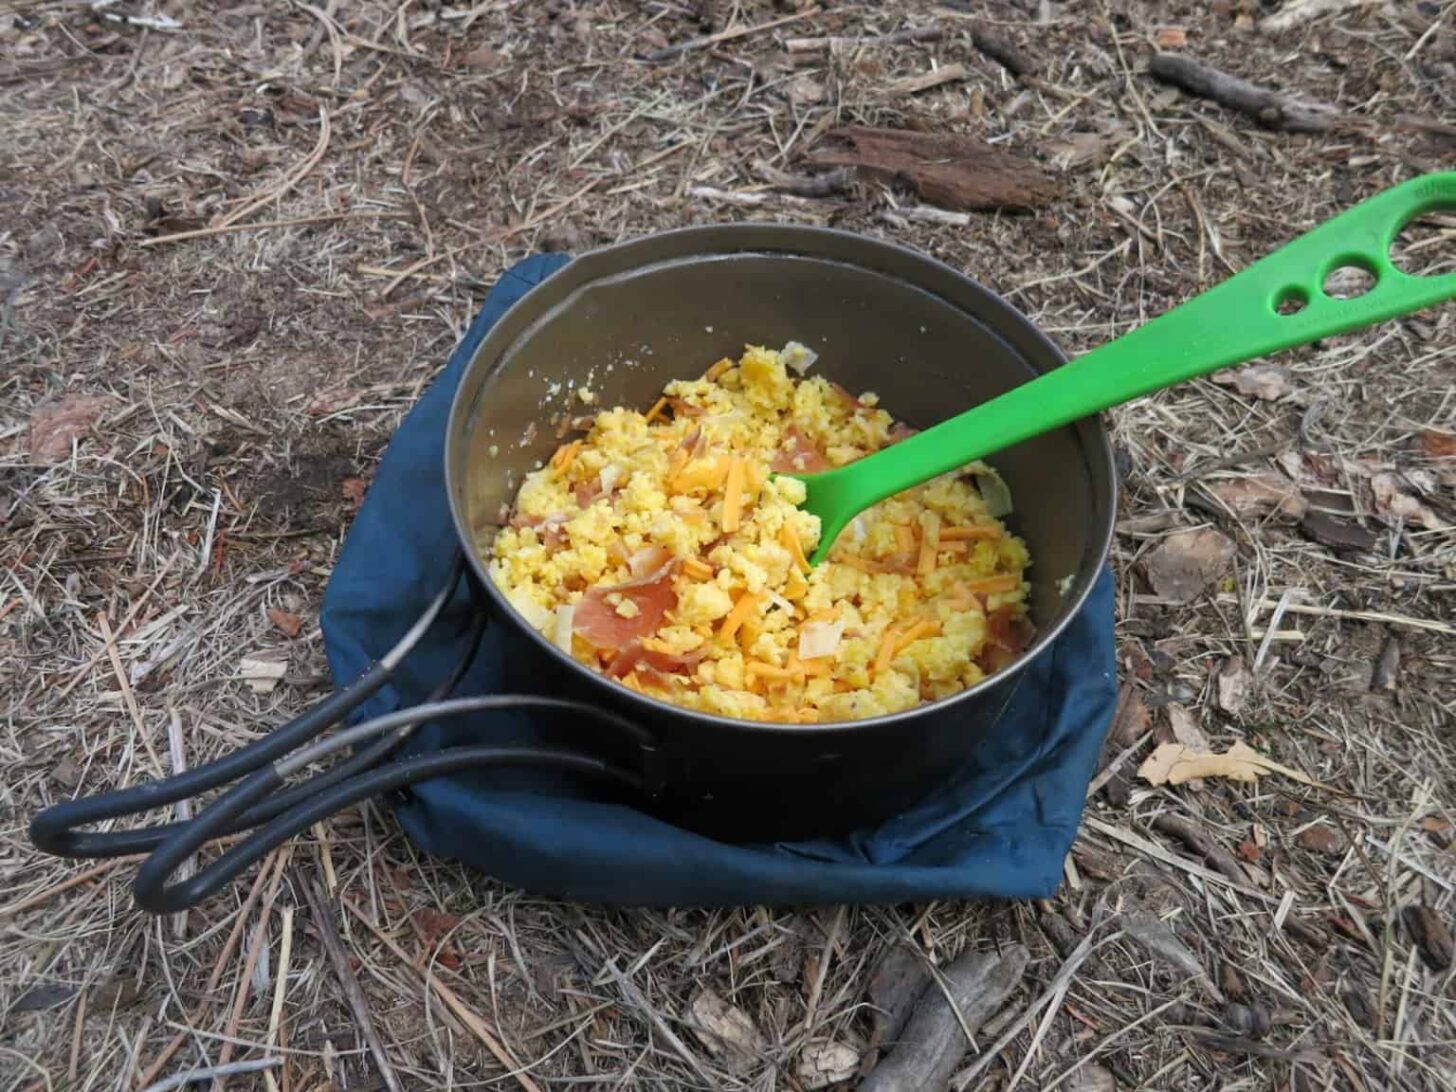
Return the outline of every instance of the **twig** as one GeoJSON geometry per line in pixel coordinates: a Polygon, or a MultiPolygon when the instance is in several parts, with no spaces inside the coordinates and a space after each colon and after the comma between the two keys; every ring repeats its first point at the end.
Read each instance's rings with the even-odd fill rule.
{"type": "Polygon", "coordinates": [[[948,83],[967,79],[971,73],[965,65],[957,63],[937,68],[922,74],[893,81],[886,85],[885,92],[889,95],[912,95],[936,88],[948,83]]]}
{"type": "Polygon", "coordinates": [[[1199,878],[1233,889],[1248,897],[1257,899],[1268,904],[1277,904],[1279,900],[1244,883],[1233,881],[1218,872],[1187,860],[1133,833],[1089,815],[1084,817],[1083,823],[1092,829],[1141,852],[1148,856],[1199,878]]]}
{"type": "Polygon", "coordinates": [[[784,41],[785,49],[790,53],[818,52],[840,48],[868,47],[939,41],[945,37],[945,28],[937,25],[911,28],[883,35],[855,36],[830,36],[810,38],[791,38],[784,41]]]}
{"type": "Polygon", "coordinates": [[[1201,829],[1188,819],[1168,813],[1161,813],[1152,820],[1152,828],[1182,842],[1200,856],[1206,864],[1210,865],[1238,884],[1248,883],[1248,876],[1228,850],[1214,842],[1207,832],[1201,829]]]}
{"type": "MultiPolygon", "coordinates": [[[[1431,619],[1426,619],[1377,611],[1349,610],[1290,602],[1284,607],[1287,613],[1373,622],[1419,629],[1456,637],[1456,626],[1431,619]]],[[[1277,601],[1262,599],[1250,605],[1252,610],[1277,608],[1277,601]]],[[[1238,598],[1231,594],[1220,594],[1218,602],[1239,603],[1238,598]]]]}
{"type": "MultiPolygon", "coordinates": [[[[187,767],[181,718],[175,707],[168,707],[168,739],[172,777],[185,773],[187,767]]],[[[192,855],[181,862],[175,871],[177,882],[185,881],[195,873],[196,856],[192,855]]],[[[185,798],[174,804],[174,819],[179,822],[185,822],[192,817],[192,798],[185,798]]],[[[187,910],[182,910],[172,916],[174,936],[180,938],[186,932],[187,910]]]]}
{"type": "Polygon", "coordinates": [[[139,247],[145,248],[194,239],[240,232],[353,220],[408,220],[408,215],[401,213],[380,211],[376,212],[325,214],[312,216],[254,222],[245,224],[235,223],[206,227],[145,239],[138,243],[139,247]]]}
{"type": "Polygon", "coordinates": [[[1212,100],[1243,113],[1266,127],[1277,130],[1315,132],[1328,130],[1340,120],[1340,112],[1331,105],[1293,97],[1230,75],[1180,55],[1159,53],[1152,57],[1147,71],[1156,78],[1175,85],[1190,93],[1212,100]]]}
{"type": "Polygon", "coordinates": [[[239,1074],[252,1073],[274,1069],[282,1064],[282,1059],[278,1057],[265,1057],[265,1058],[226,1063],[207,1068],[184,1071],[147,1086],[142,1092],[162,1092],[187,1085],[239,1074]]]}
{"type": "MultiPolygon", "coordinates": [[[[117,635],[125,635],[143,607],[168,573],[179,554],[173,553],[163,565],[157,575],[132,606],[116,630],[117,635]]],[[[83,665],[60,692],[58,698],[65,698],[89,673],[109,651],[108,642],[83,665]]]]}
{"type": "Polygon", "coordinates": [[[236,223],[290,191],[309,174],[322,158],[327,148],[331,133],[331,125],[328,111],[320,104],[319,111],[320,135],[314,149],[284,181],[274,188],[249,201],[220,220],[213,227],[224,227],[236,223]]]}
{"type": "Polygon", "coordinates": [[[1372,6],[1376,0],[1288,0],[1279,10],[1259,21],[1258,30],[1267,33],[1277,33],[1289,30],[1326,15],[1357,7],[1372,6]]]}
{"type": "Polygon", "coordinates": [[[391,1092],[403,1092],[403,1088],[369,1014],[368,1004],[342,943],[335,921],[337,914],[336,908],[312,878],[296,876],[296,882],[303,892],[326,952],[342,987],[346,1001],[384,1082],[391,1092]]]}
{"type": "Polygon", "coordinates": [[[978,23],[972,27],[972,41],[977,50],[999,63],[1015,77],[1033,76],[1038,70],[1037,62],[1013,43],[982,24],[978,23]]]}
{"type": "Polygon", "coordinates": [[[816,8],[749,26],[725,29],[714,34],[677,43],[653,51],[641,56],[644,61],[655,63],[670,59],[684,53],[711,47],[727,41],[734,40],[818,15],[821,9],[816,8]]]}
{"type": "Polygon", "coordinates": [[[636,986],[616,965],[614,960],[608,960],[604,967],[612,977],[626,1000],[646,1018],[652,1027],[693,1070],[703,1080],[711,1086],[716,1086],[711,1076],[698,1059],[672,1030],[663,1019],[649,1004],[636,986]]]}
{"type": "Polygon", "coordinates": [[[165,770],[151,742],[129,681],[117,650],[115,638],[105,613],[97,614],[97,623],[102,635],[106,651],[123,696],[124,703],[133,721],[136,732],[152,762],[155,774],[160,779],[166,776],[165,770]]]}

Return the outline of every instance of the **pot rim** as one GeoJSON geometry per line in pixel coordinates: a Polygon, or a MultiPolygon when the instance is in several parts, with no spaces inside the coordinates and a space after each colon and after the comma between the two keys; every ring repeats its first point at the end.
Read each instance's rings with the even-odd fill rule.
{"type": "MultiPolygon", "coordinates": [[[[724,729],[779,734],[810,735],[841,732],[868,732],[888,728],[929,713],[940,713],[1018,679],[1025,668],[1048,649],[1081,610],[1110,554],[1117,508],[1118,484],[1111,442],[1101,414],[1062,426],[1090,432],[1081,438],[1090,467],[1100,462],[1109,487],[1101,538],[1088,550],[1089,561],[1076,572],[1075,598],[1065,602],[1058,622],[1038,632],[1033,643],[1009,664],[953,695],[900,711],[867,718],[806,724],[791,724],[726,717],[661,700],[625,687],[575,660],[528,624],[496,587],[472,537],[459,486],[469,471],[463,458],[457,470],[454,450],[468,438],[467,379],[479,370],[493,334],[512,311],[526,308],[555,284],[559,290],[558,273],[538,283],[509,307],[480,343],[461,376],[460,383],[452,397],[443,450],[446,489],[457,538],[491,605],[549,656],[588,679],[612,700],[626,703],[650,722],[667,715],[710,723],[724,729]]],[[[995,292],[949,264],[907,245],[853,232],[810,225],[751,222],[689,226],[632,238],[574,256],[563,270],[608,259],[668,239],[712,238],[750,229],[757,235],[783,233],[786,244],[805,235],[844,239],[934,267],[969,286],[1011,317],[1061,365],[1068,361],[1067,355],[1034,321],[995,292]]],[[[690,252],[608,270],[569,289],[553,309],[596,282],[693,257],[690,252]]],[[[722,254],[795,253],[790,244],[781,249],[753,246],[722,254]]],[[[501,355],[529,332],[545,311],[502,347],[501,355]]],[[[917,284],[919,290],[939,294],[917,284]]]]}

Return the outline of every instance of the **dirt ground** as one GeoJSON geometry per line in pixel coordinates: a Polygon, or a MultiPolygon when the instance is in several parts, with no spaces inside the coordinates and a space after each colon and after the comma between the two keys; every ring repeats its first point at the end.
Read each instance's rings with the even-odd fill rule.
{"type": "MultiPolygon", "coordinates": [[[[1071,352],[1113,337],[1382,187],[1456,163],[1456,4],[1431,2],[995,3],[976,15],[1036,64],[1019,78],[975,45],[968,5],[729,2],[82,3],[20,2],[0,7],[0,762],[0,1089],[138,1089],[192,1069],[279,1058],[279,1066],[227,1078],[227,1088],[777,1088],[850,1087],[877,1059],[869,979],[884,953],[903,943],[942,968],[964,951],[1028,950],[1026,978],[956,1071],[954,1088],[1450,1088],[1456,1057],[1451,945],[1456,473],[1456,312],[1450,305],[1281,355],[1276,368],[1192,383],[1113,412],[1124,491],[1115,551],[1122,703],[1062,890],[1049,901],[777,910],[626,912],[547,901],[415,853],[385,812],[356,809],[326,823],[195,911],[158,921],[131,908],[128,862],[56,862],[33,852],[25,823],[44,804],[137,781],[226,752],[326,693],[318,604],[356,503],[395,424],[443,362],[498,273],[539,249],[577,250],[673,226],[749,218],[830,224],[920,247],[1007,295],[1071,352]],[[1034,213],[927,214],[903,185],[860,179],[820,197],[789,193],[826,130],[851,123],[976,136],[1043,166],[1056,194],[1034,213]],[[1338,108],[1333,125],[1288,132],[1153,79],[1146,66],[1159,49],[1338,108]],[[1146,752],[1168,741],[1222,752],[1240,741],[1302,775],[1155,785],[1133,776],[1146,752]],[[302,885],[321,882],[380,1052],[347,1002],[302,885]],[[909,27],[939,28],[921,40],[789,48],[791,38],[881,36],[909,27]],[[286,664],[271,691],[239,679],[242,657],[286,664]],[[957,63],[965,69],[918,93],[896,83],[957,63]],[[716,40],[648,63],[642,55],[711,34],[716,40]]],[[[1399,244],[1404,269],[1456,269],[1450,212],[1399,244]]]]}

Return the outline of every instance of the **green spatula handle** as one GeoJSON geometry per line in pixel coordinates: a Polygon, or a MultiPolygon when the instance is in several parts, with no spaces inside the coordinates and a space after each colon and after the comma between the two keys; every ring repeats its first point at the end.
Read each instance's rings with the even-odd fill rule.
{"type": "Polygon", "coordinates": [[[822,559],[843,527],[836,517],[847,507],[857,511],[933,477],[1057,427],[1165,387],[1260,356],[1366,326],[1456,297],[1456,273],[1415,277],[1394,267],[1387,253],[1399,230],[1418,215],[1441,207],[1456,208],[1456,171],[1422,176],[1385,191],[1311,231],[1210,290],[1124,336],[1038,378],[857,463],[805,479],[811,491],[807,507],[826,517],[816,562],[822,559]],[[1321,287],[1331,271],[1346,266],[1360,267],[1374,276],[1374,286],[1360,297],[1333,299],[1321,287]],[[1281,314],[1279,308],[1299,304],[1297,313],[1281,314]]]}

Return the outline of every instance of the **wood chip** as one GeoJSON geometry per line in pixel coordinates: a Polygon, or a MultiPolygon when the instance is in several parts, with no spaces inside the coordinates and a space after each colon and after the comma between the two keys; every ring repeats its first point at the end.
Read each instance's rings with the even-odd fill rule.
{"type": "Polygon", "coordinates": [[[1036,164],[1013,153],[966,136],[853,126],[830,130],[823,144],[810,155],[809,162],[814,165],[852,167],[867,179],[887,185],[903,182],[927,203],[954,210],[1035,209],[1048,205],[1060,192],[1059,184],[1036,164]]]}
{"type": "Polygon", "coordinates": [[[869,982],[868,997],[872,1010],[871,1050],[876,1049],[897,1039],[909,1018],[915,1003],[932,978],[926,960],[914,947],[901,943],[889,949],[880,960],[869,982]]]}
{"type": "Polygon", "coordinates": [[[260,693],[271,693],[286,673],[287,667],[287,653],[278,651],[265,651],[244,656],[240,661],[239,676],[253,691],[260,693]]]}
{"type": "Polygon", "coordinates": [[[1254,686],[1254,679],[1240,656],[1226,658],[1215,679],[1216,698],[1219,708],[1225,712],[1235,716],[1241,713],[1247,705],[1254,686]]]}
{"type": "Polygon", "coordinates": [[[1376,534],[1352,521],[1339,519],[1327,513],[1310,509],[1301,522],[1300,529],[1309,538],[1319,544],[1332,549],[1365,552],[1373,550],[1377,542],[1376,534]]]}
{"type": "Polygon", "coordinates": [[[726,1064],[734,1073],[742,1073],[753,1067],[766,1049],[766,1043],[750,1016],[742,1009],[727,1002],[712,987],[703,987],[694,995],[689,1004],[690,1028],[707,1049],[726,1064]]]}
{"type": "Polygon", "coordinates": [[[846,1044],[837,1041],[806,1046],[800,1053],[795,1066],[795,1074],[801,1087],[807,1090],[817,1089],[850,1080],[858,1071],[861,1059],[859,1052],[846,1044]]]}

